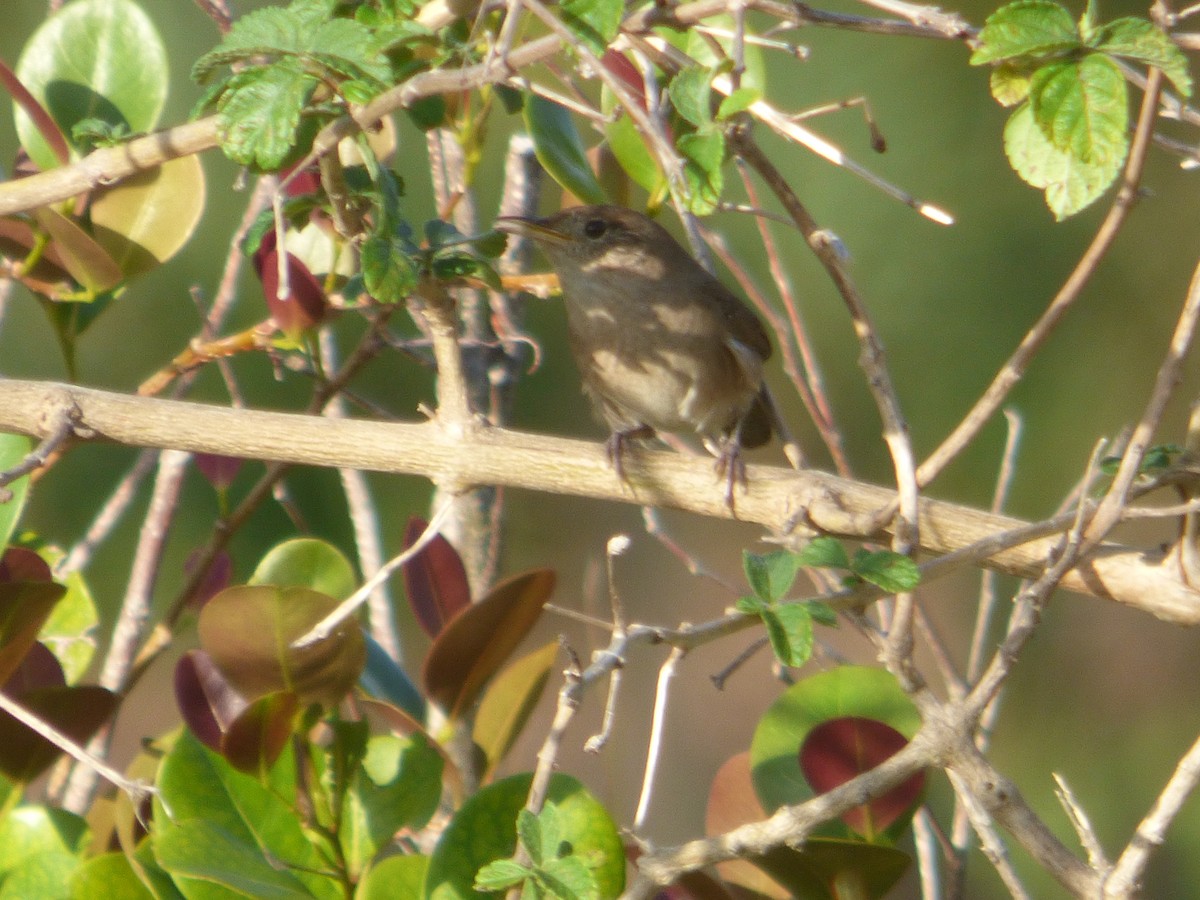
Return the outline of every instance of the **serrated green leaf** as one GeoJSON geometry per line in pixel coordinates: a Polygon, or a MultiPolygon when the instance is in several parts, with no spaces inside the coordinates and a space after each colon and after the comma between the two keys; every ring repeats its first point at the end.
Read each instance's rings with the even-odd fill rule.
{"type": "Polygon", "coordinates": [[[229,88],[218,103],[219,126],[223,151],[235,162],[265,171],[273,171],[279,168],[295,144],[302,111],[317,82],[313,77],[306,73],[298,60],[287,58],[267,67],[248,70],[235,75],[230,81],[229,88]]]}
{"type": "Polygon", "coordinates": [[[546,859],[546,849],[552,854],[554,850],[553,846],[546,848],[547,841],[543,840],[542,828],[538,817],[527,809],[522,809],[518,814],[516,827],[519,842],[528,852],[531,862],[536,866],[542,865],[546,859]]]}
{"type": "Polygon", "coordinates": [[[1069,50],[1080,46],[1081,41],[1076,24],[1070,12],[1064,7],[1050,0],[1021,0],[1001,8],[988,17],[979,35],[979,44],[969,60],[973,66],[1019,58],[1045,55],[1069,50]]]}
{"type": "Polygon", "coordinates": [[[622,0],[566,0],[560,5],[562,22],[597,55],[602,55],[608,46],[615,38],[618,32],[624,6],[622,0]]]}
{"type": "Polygon", "coordinates": [[[569,111],[565,107],[541,97],[531,95],[527,98],[523,111],[526,128],[534,145],[535,155],[543,167],[558,184],[587,203],[603,203],[607,198],[587,159],[584,147],[569,111]]]}
{"type": "Polygon", "coordinates": [[[754,103],[762,98],[762,92],[754,87],[742,87],[735,90],[721,100],[717,114],[717,119],[724,120],[746,110],[754,103]]]}
{"type": "Polygon", "coordinates": [[[1124,77],[1114,62],[1101,54],[1092,53],[1077,60],[1056,62],[1041,67],[1031,77],[1029,102],[1036,122],[1052,145],[1085,164],[1102,166],[1115,158],[1123,160],[1127,149],[1128,103],[1124,77]]]}
{"type": "Polygon", "coordinates": [[[990,90],[995,100],[1004,107],[1013,107],[1028,98],[1031,76],[1031,72],[1023,67],[1007,64],[1001,64],[991,70],[989,81],[990,90]]]}
{"type": "Polygon", "coordinates": [[[806,604],[786,604],[773,607],[761,615],[773,651],[777,659],[785,665],[792,667],[802,666],[811,657],[813,641],[812,620],[810,610],[806,604]]]}
{"type": "Polygon", "coordinates": [[[809,568],[832,568],[847,569],[850,563],[849,558],[843,545],[838,539],[828,536],[822,536],[813,539],[802,549],[795,554],[798,566],[809,568]]]}
{"type": "Polygon", "coordinates": [[[532,870],[509,859],[504,859],[491,862],[482,867],[476,875],[474,886],[477,891],[496,891],[503,890],[521,883],[532,875],[532,870]]]}
{"type": "Polygon", "coordinates": [[[1113,158],[1103,165],[1088,164],[1054,147],[1036,124],[1029,103],[1024,103],[1010,117],[1004,129],[1005,150],[1010,163],[1019,176],[1032,186],[1044,190],[1047,205],[1060,221],[1084,209],[1102,195],[1118,176],[1125,154],[1113,158]]]}
{"type": "Polygon", "coordinates": [[[401,243],[384,235],[376,234],[365,239],[360,254],[360,262],[367,292],[378,301],[384,303],[399,303],[411,294],[417,283],[417,271],[401,243]]]}
{"type": "Polygon", "coordinates": [[[851,570],[854,574],[890,593],[910,591],[920,583],[920,572],[915,562],[910,558],[890,550],[872,551],[860,550],[852,561],[851,570]]]}
{"type": "Polygon", "coordinates": [[[743,566],[749,585],[759,599],[770,602],[781,599],[792,588],[799,566],[796,555],[787,550],[780,550],[761,555],[743,552],[743,566]]]}
{"type": "Polygon", "coordinates": [[[1191,97],[1192,83],[1187,58],[1179,47],[1154,23],[1141,18],[1125,17],[1106,24],[1099,29],[1089,45],[1104,52],[1134,60],[1159,68],[1185,98],[1191,97]]]}
{"type": "Polygon", "coordinates": [[[553,860],[540,872],[540,878],[553,895],[564,900],[599,900],[598,882],[583,860],[573,855],[553,860]]]}
{"type": "Polygon", "coordinates": [[[696,66],[684,69],[674,76],[667,89],[673,106],[681,117],[699,128],[712,124],[711,99],[711,84],[713,73],[708,69],[696,66]]]}

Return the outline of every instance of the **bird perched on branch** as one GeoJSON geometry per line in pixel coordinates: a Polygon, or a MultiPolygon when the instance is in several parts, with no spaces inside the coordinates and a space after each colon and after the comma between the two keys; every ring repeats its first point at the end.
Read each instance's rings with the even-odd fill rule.
{"type": "Polygon", "coordinates": [[[547,218],[499,217],[497,229],[531,238],[545,254],[559,278],[567,309],[570,344],[587,392],[612,431],[607,443],[608,457],[621,478],[627,442],[661,432],[697,434],[717,460],[717,473],[726,480],[726,499],[732,506],[734,486],[745,477],[740,451],[767,443],[777,418],[763,384],[763,365],[773,351],[766,329],[756,314],[693,258],[661,225],[634,210],[608,205],[573,207],[547,218]]]}

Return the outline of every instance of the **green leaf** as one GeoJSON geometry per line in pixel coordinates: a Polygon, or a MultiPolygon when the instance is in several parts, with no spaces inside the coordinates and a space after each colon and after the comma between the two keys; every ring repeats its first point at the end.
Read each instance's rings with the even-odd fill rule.
{"type": "Polygon", "coordinates": [[[276,171],[296,144],[302,111],[317,83],[316,79],[306,72],[301,62],[293,58],[286,58],[270,66],[247,70],[234,75],[229,84],[229,88],[218,103],[218,121],[223,151],[235,162],[264,171],[276,171]]]}
{"type": "MultiPolygon", "coordinates": [[[[512,858],[516,848],[515,822],[526,801],[532,776],[523,774],[497,781],[479,791],[459,808],[442,834],[432,854],[425,881],[424,900],[467,900],[478,896],[474,891],[475,873],[488,863],[512,858]]],[[[605,899],[618,897],[624,885],[625,861],[620,835],[609,813],[577,780],[561,773],[551,775],[547,799],[555,804],[562,839],[570,843],[573,854],[590,866],[598,887],[594,895],[605,899]]]]}
{"type": "Polygon", "coordinates": [[[783,664],[792,667],[799,667],[805,664],[811,656],[813,643],[812,616],[807,604],[796,603],[778,605],[761,615],[775,656],[783,664]]]}
{"type": "MultiPolygon", "coordinates": [[[[525,848],[529,855],[532,863],[536,866],[541,866],[549,859],[556,855],[556,840],[544,839],[541,824],[540,817],[527,809],[523,809],[518,812],[516,827],[519,842],[525,848]]],[[[551,830],[557,831],[552,825],[551,830]]]]}
{"type": "MultiPolygon", "coordinates": [[[[76,122],[95,117],[115,126],[123,126],[131,133],[150,131],[156,126],[164,104],[169,76],[166,52],[156,28],[139,6],[130,0],[75,0],[43,22],[25,46],[15,70],[23,85],[45,106],[65,134],[70,134],[76,122]]],[[[14,116],[21,145],[40,168],[50,169],[59,163],[28,116],[19,108],[14,116]]]]}
{"type": "Polygon", "coordinates": [[[479,891],[500,891],[519,884],[532,876],[532,870],[510,859],[504,859],[491,862],[481,868],[475,877],[474,888],[479,891]]]}
{"type": "Polygon", "coordinates": [[[798,567],[813,568],[829,568],[848,569],[850,565],[849,558],[843,545],[838,539],[828,536],[820,536],[812,540],[801,550],[796,553],[798,567]]]}
{"type": "Polygon", "coordinates": [[[268,897],[277,889],[290,889],[289,897],[310,896],[331,900],[344,897],[340,884],[325,874],[329,864],[306,834],[295,808],[298,777],[292,752],[288,749],[262,780],[236,771],[219,755],[202,746],[190,732],[181,733],[159,765],[156,781],[160,794],[154,801],[152,841],[159,864],[181,882],[188,897],[201,881],[236,889],[248,879],[255,884],[241,896],[268,897]],[[272,893],[256,893],[259,887],[272,893]]]}
{"type": "Polygon", "coordinates": [[[86,860],[71,873],[69,880],[69,900],[90,900],[101,896],[107,900],[153,900],[154,896],[141,881],[126,856],[119,852],[108,852],[86,860]]]}
{"type": "Polygon", "coordinates": [[[302,883],[289,871],[264,855],[256,844],[230,832],[221,826],[201,818],[177,820],[154,839],[154,850],[159,864],[171,874],[188,894],[186,883],[193,880],[221,886],[236,896],[284,900],[309,896],[302,883]]]}
{"type": "MultiPolygon", "coordinates": [[[[76,571],[58,579],[68,590],[57,603],[38,634],[38,640],[52,652],[62,667],[65,680],[68,685],[77,683],[86,673],[96,649],[96,642],[93,632],[99,621],[99,614],[88,584],[82,573],[76,571]]],[[[54,569],[66,555],[57,547],[44,546],[37,549],[38,554],[54,569]]]]}
{"type": "Polygon", "coordinates": [[[353,593],[357,585],[353,568],[343,553],[330,543],[316,538],[297,538],[275,545],[261,560],[249,580],[248,584],[263,584],[287,587],[302,586],[342,601],[353,593]]]}
{"type": "Polygon", "coordinates": [[[1076,24],[1070,12],[1061,5],[1050,0],[1018,0],[1001,8],[988,17],[979,35],[979,45],[970,58],[971,65],[980,65],[1023,57],[1040,56],[1066,51],[1080,46],[1081,40],[1076,24]]]}
{"type": "Polygon", "coordinates": [[[380,735],[369,738],[360,771],[355,774],[351,788],[345,795],[342,825],[339,836],[346,859],[355,877],[391,842],[398,830],[407,827],[417,831],[426,824],[436,810],[442,791],[443,758],[422,737],[402,738],[391,735],[380,735]]]}
{"type": "Polygon", "coordinates": [[[989,88],[994,98],[1001,105],[1005,107],[1012,107],[1024,101],[1029,95],[1031,76],[1031,72],[1025,67],[1007,64],[1001,64],[992,69],[989,78],[989,88]]]}
{"type": "Polygon", "coordinates": [[[540,97],[531,95],[527,98],[523,111],[526,128],[534,145],[535,155],[543,167],[559,185],[587,203],[604,203],[606,197],[586,156],[586,152],[570,113],[565,107],[540,97]]]}
{"type": "Polygon", "coordinates": [[[185,245],[197,228],[205,206],[204,170],[197,155],[172,160],[123,180],[118,185],[98,190],[90,206],[93,231],[96,240],[116,262],[125,278],[147,272],[171,258],[185,245]]]}
{"type": "Polygon", "coordinates": [[[753,87],[742,87],[735,90],[721,100],[717,114],[717,120],[725,120],[746,110],[763,96],[761,90],[753,87]]]}
{"type": "Polygon", "coordinates": [[[369,294],[381,303],[399,303],[409,296],[416,287],[418,276],[417,270],[407,252],[407,247],[404,242],[377,232],[366,239],[360,252],[360,260],[365,285],[369,294]]]}
{"type": "Polygon", "coordinates": [[[787,689],[768,709],[759,721],[751,745],[751,774],[755,790],[768,814],[785,804],[794,804],[809,799],[813,793],[801,771],[798,752],[812,728],[830,719],[851,716],[873,719],[886,723],[910,739],[922,725],[919,713],[892,675],[881,669],[853,666],[841,666],[804,679],[787,689]]]}
{"type": "Polygon", "coordinates": [[[711,108],[711,83],[713,75],[711,70],[696,66],[681,70],[670,82],[668,92],[674,108],[682,118],[699,128],[710,125],[713,120],[711,108]]]}
{"type": "Polygon", "coordinates": [[[1034,187],[1044,189],[1047,204],[1059,221],[1084,209],[1102,195],[1118,176],[1125,155],[1115,156],[1103,164],[1088,164],[1053,146],[1035,121],[1029,103],[1018,107],[1010,117],[1004,131],[1005,150],[1011,165],[1020,177],[1034,187]]]}
{"type": "Polygon", "coordinates": [[[608,46],[617,36],[624,7],[622,0],[564,0],[560,7],[562,20],[596,55],[602,55],[608,46]]]}
{"type": "Polygon", "coordinates": [[[1101,27],[1089,44],[1097,50],[1137,61],[1161,69],[1185,98],[1191,97],[1192,83],[1187,58],[1179,47],[1154,23],[1141,18],[1127,17],[1115,20],[1101,27]]]}
{"type": "Polygon", "coordinates": [[[1035,120],[1053,147],[1088,165],[1102,166],[1113,160],[1123,161],[1127,150],[1128,102],[1124,77],[1114,62],[1100,54],[1092,53],[1078,60],[1051,63],[1038,69],[1031,79],[1029,101],[1035,120]]]}
{"type": "Polygon", "coordinates": [[[759,555],[743,551],[743,566],[747,581],[756,596],[768,602],[782,599],[791,588],[800,565],[797,555],[785,550],[778,550],[767,554],[759,555]]]}
{"type": "Polygon", "coordinates": [[[676,147],[685,158],[684,175],[689,189],[688,210],[699,216],[709,215],[716,210],[723,190],[723,176],[721,168],[724,160],[725,142],[723,134],[715,129],[680,135],[676,141],[676,147]]]}
{"type": "MultiPolygon", "coordinates": [[[[30,480],[28,475],[24,475],[5,487],[12,493],[12,498],[0,504],[0,554],[7,545],[19,521],[29,490],[30,480]]],[[[23,462],[33,448],[32,439],[27,436],[0,432],[0,471],[6,471],[23,462]]]]}
{"type": "Polygon", "coordinates": [[[414,855],[405,856],[399,855],[388,857],[371,867],[360,882],[354,895],[355,900],[394,900],[398,897],[403,898],[416,898],[422,896],[422,887],[429,857],[414,855]]]}
{"type": "Polygon", "coordinates": [[[908,557],[890,550],[872,551],[860,550],[855,556],[850,568],[854,574],[890,593],[897,593],[914,589],[920,583],[920,572],[915,562],[908,557]]]}
{"type": "Polygon", "coordinates": [[[500,672],[484,693],[474,719],[472,739],[482,752],[486,763],[485,774],[494,771],[519,736],[543,693],[558,652],[558,641],[551,641],[519,659],[500,672]]]}

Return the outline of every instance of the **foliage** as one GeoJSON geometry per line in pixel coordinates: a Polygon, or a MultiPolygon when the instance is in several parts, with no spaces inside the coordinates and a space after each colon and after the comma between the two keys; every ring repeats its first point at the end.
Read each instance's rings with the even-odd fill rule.
{"type": "MultiPolygon", "coordinates": [[[[910,867],[914,815],[926,799],[926,768],[959,750],[949,745],[914,766],[932,698],[905,643],[907,595],[875,623],[864,614],[873,602],[925,588],[915,557],[882,548],[896,511],[874,517],[857,547],[823,533],[798,549],[742,554],[747,591],[716,625],[630,627],[615,601],[610,646],[590,661],[555,640],[527,649],[559,581],[548,566],[486,579],[419,516],[405,528],[403,581],[421,664],[402,663],[394,630],[342,607],[371,587],[337,543],[304,533],[269,548],[239,578],[225,542],[276,486],[277,471],[244,490],[245,460],[210,455],[193,458],[220,514],[187,588],[175,602],[122,612],[133,643],[105,658],[103,686],[86,683],[103,635],[88,573],[23,523],[37,492],[23,468],[51,468],[55,457],[23,436],[0,434],[0,473],[22,471],[0,490],[0,680],[4,696],[40,722],[0,712],[0,896],[469,898],[483,893],[588,900],[620,896],[639,853],[601,797],[556,767],[553,725],[536,772],[508,773],[562,656],[568,658],[556,720],[574,715],[582,691],[623,666],[636,641],[672,643],[676,659],[713,635],[760,627],[781,668],[807,668],[843,612],[889,670],[837,664],[785,686],[758,719],[746,750],[723,765],[708,792],[710,846],[743,848],[713,876],[694,865],[667,887],[674,896],[884,897],[910,867]],[[132,689],[172,640],[174,710],[182,724],[147,736],[112,802],[94,801],[87,818],[61,807],[65,761],[44,791],[39,780],[62,756],[113,725],[132,689]],[[814,797],[829,800],[821,821],[765,847],[756,825],[779,811],[812,809],[814,797]],[[879,777],[898,760],[911,767],[890,780],[879,777]]],[[[334,392],[361,401],[347,381],[388,345],[421,364],[445,365],[444,338],[498,425],[506,399],[497,399],[527,363],[514,296],[530,284],[513,270],[504,235],[469,223],[477,173],[496,155],[487,137],[520,122],[544,171],[567,193],[589,204],[636,196],[653,213],[670,204],[686,216],[705,217],[741,202],[734,165],[755,167],[850,301],[855,299],[833,236],[811,225],[783,176],[746,153],[754,122],[844,165],[844,156],[773,105],[787,87],[769,83],[763,56],[777,33],[738,16],[663,5],[637,10],[617,0],[568,0],[446,12],[405,0],[292,0],[241,14],[191,67],[222,154],[272,189],[271,203],[254,207],[230,252],[229,271],[247,259],[262,291],[258,322],[230,335],[205,330],[141,389],[189,388],[191,372],[229,357],[262,355],[282,378],[312,378],[311,410],[325,410],[334,392]],[[397,111],[462,154],[440,171],[437,213],[420,216],[415,169],[388,116],[397,111]],[[322,338],[359,341],[343,373],[322,338]],[[385,329],[405,310],[415,330],[401,338],[385,329]]],[[[991,94],[1011,112],[1002,140],[1012,166],[1062,220],[1090,206],[1110,188],[1130,157],[1128,66],[1158,68],[1181,98],[1192,96],[1187,57],[1160,23],[1129,16],[1101,24],[1091,4],[1079,19],[1052,0],[1019,0],[995,11],[973,39],[972,65],[991,67],[991,94]]],[[[42,303],[72,375],[83,334],[139,280],[195,245],[208,189],[201,161],[168,150],[134,175],[0,217],[5,274],[42,303]]],[[[135,0],[72,0],[34,32],[14,69],[0,61],[0,83],[17,104],[16,133],[36,180],[98,160],[149,153],[138,140],[161,124],[169,72],[161,36],[135,0]]],[[[1186,475],[1188,452],[1166,443],[1141,454],[1139,490],[1186,475]]],[[[985,742],[991,695],[955,720],[958,743],[985,742]]],[[[1012,666],[1015,640],[1042,608],[1021,598],[996,666],[1012,666]]],[[[889,391],[878,348],[865,338],[862,357],[873,393],[889,391]]],[[[920,34],[925,24],[831,18],[824,24],[920,34]]],[[[149,548],[174,514],[154,507],[138,548],[149,548]]],[[[799,313],[791,308],[785,357],[805,350],[799,313]]],[[[978,684],[947,678],[957,714],[978,684]]],[[[431,475],[450,494],[468,489],[449,471],[431,475]]],[[[816,375],[801,393],[822,422],[816,375]]],[[[789,26],[817,12],[791,8],[772,12],[789,26]]],[[[477,427],[473,408],[446,433],[477,427]]],[[[851,301],[856,335],[872,326],[851,301]]],[[[159,567],[138,557],[138,576],[159,567]]]]}
{"type": "Polygon", "coordinates": [[[1028,184],[1045,190],[1046,202],[1059,220],[1070,216],[1089,206],[1109,188],[1120,172],[1128,151],[1128,100],[1124,74],[1117,63],[1124,59],[1160,68],[1184,98],[1190,97],[1192,84],[1186,58],[1165,32],[1147,20],[1128,17],[1099,25],[1092,4],[1077,24],[1065,8],[1052,0],[1019,0],[999,9],[987,19],[970,62],[975,65],[993,65],[991,85],[994,98],[1005,107],[1016,107],[1005,130],[1005,148],[1013,168],[1028,184]]]}

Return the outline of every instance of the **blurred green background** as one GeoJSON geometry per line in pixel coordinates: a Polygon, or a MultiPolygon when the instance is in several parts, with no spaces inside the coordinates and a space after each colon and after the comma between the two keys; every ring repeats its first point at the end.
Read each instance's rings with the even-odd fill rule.
{"type": "MultiPolygon", "coordinates": [[[[812,52],[806,62],[773,57],[769,97],[788,109],[866,96],[890,146],[885,156],[872,155],[859,112],[842,111],[807,123],[879,174],[956,215],[957,225],[941,228],[804,150],[762,138],[817,220],[846,243],[855,277],[878,325],[919,456],[932,450],[969,407],[1055,292],[1090,240],[1111,198],[1065,224],[1055,224],[1039,196],[1008,169],[1000,140],[1006,114],[987,94],[987,71],[971,68],[964,45],[814,29],[791,33],[812,52]]],[[[992,757],[1070,847],[1077,843],[1055,798],[1052,771],[1064,776],[1115,856],[1199,730],[1197,635],[1095,599],[1060,594],[1053,602],[1006,691],[992,757]]],[[[1031,518],[1050,514],[1078,478],[1098,438],[1115,434],[1141,412],[1186,290],[1200,242],[1191,200],[1196,179],[1161,151],[1152,151],[1144,182],[1146,195],[1079,302],[1010,399],[1024,429],[1009,512],[1031,518]]],[[[618,531],[633,535],[634,549],[617,563],[619,586],[632,619],[671,623],[715,617],[736,598],[708,580],[694,578],[644,530],[636,507],[509,491],[505,572],[546,564],[561,575],[557,603],[606,615],[601,565],[605,540],[618,531]]],[[[196,332],[199,320],[189,289],[211,298],[246,196],[235,167],[211,152],[204,157],[210,197],[200,232],[180,256],[131,287],[89,330],[80,345],[79,372],[87,385],[128,391],[174,356],[196,332]]],[[[745,648],[744,636],[691,654],[675,682],[662,775],[648,826],[660,846],[700,834],[707,783],[724,758],[747,746],[757,717],[778,691],[762,652],[718,693],[707,679],[745,648]]],[[[774,229],[816,345],[851,459],[859,476],[888,484],[891,466],[857,360],[858,350],[841,300],[799,239],[781,227],[774,229]]],[[[598,758],[577,751],[598,724],[603,698],[591,697],[575,729],[563,767],[583,778],[628,823],[636,803],[656,673],[663,653],[629,659],[615,742],[598,758]]],[[[546,363],[518,387],[515,428],[597,438],[603,434],[582,405],[557,302],[530,305],[526,327],[543,343],[546,363]]],[[[90,446],[73,451],[37,486],[24,524],[65,547],[73,543],[131,462],[132,451],[90,446]]],[[[190,0],[141,0],[169,45],[173,79],[164,124],[182,123],[200,93],[187,74],[194,59],[219,40],[214,26],[190,0]]],[[[17,289],[0,319],[0,376],[60,379],[66,377],[56,340],[35,300],[17,289]]],[[[1200,809],[1190,803],[1151,866],[1146,897],[1185,897],[1200,887],[1200,809]]],[[[662,515],[673,536],[726,580],[740,582],[740,552],[760,537],[753,529],[676,514],[662,515]]],[[[165,605],[180,585],[184,557],[203,540],[217,512],[212,490],[193,474],[183,499],[156,597],[165,605]]],[[[997,420],[929,494],[979,506],[988,504],[1005,431],[997,420]]],[[[432,396],[429,378],[395,354],[375,361],[355,389],[409,421],[432,396]]],[[[338,481],[330,472],[302,472],[288,482],[313,532],[354,553],[338,481]]],[[[978,581],[967,573],[922,592],[922,602],[958,662],[964,659],[978,581]]],[[[124,590],[141,506],[98,555],[88,577],[110,618],[124,590]]],[[[427,513],[429,486],[418,480],[372,476],[389,550],[396,551],[408,515],[427,513]]],[[[277,381],[265,357],[233,363],[247,400],[259,408],[296,409],[311,387],[296,376],[277,381]]],[[[411,221],[432,218],[424,138],[402,120],[396,169],[406,178],[411,221]]],[[[165,667],[138,702],[125,705],[121,727],[126,746],[172,720],[165,667]]],[[[265,548],[293,533],[283,512],[268,506],[232,544],[238,574],[246,576],[265,548]]],[[[11,65],[47,10],[44,0],[6,0],[0,54],[11,65]]],[[[749,219],[722,213],[708,223],[727,237],[764,290],[772,281],[749,219]]],[[[1158,440],[1178,443],[1199,381],[1190,365],[1158,440]]],[[[607,636],[550,616],[537,639],[564,633],[583,657],[607,636]]],[[[258,284],[245,277],[230,332],[266,316],[258,284]]],[[[985,861],[973,857],[968,897],[1008,896],[985,861]]],[[[1065,896],[1014,847],[1013,854],[1035,897],[1065,896]]],[[[499,165],[485,165],[478,198],[485,223],[497,207],[499,165]]],[[[845,630],[825,636],[838,653],[872,663],[866,643],[845,630]]],[[[17,147],[10,115],[0,116],[0,159],[9,166],[17,147]]],[[[1170,525],[1124,533],[1145,546],[1172,539],[1170,525]]],[[[193,396],[225,403],[224,387],[207,371],[193,396]]],[[[489,137],[490,160],[500,160],[511,121],[496,121],[489,137]]],[[[535,732],[513,755],[513,768],[531,768],[540,738],[535,732]]],[[[943,777],[933,778],[932,803],[944,824],[949,794],[943,777]]],[[[953,8],[978,26],[993,7],[970,2],[953,8]]],[[[424,646],[401,610],[413,670],[424,646]]],[[[790,402],[787,415],[815,449],[798,403],[790,402]]],[[[1101,17],[1144,14],[1141,7],[1105,5],[1101,17]]],[[[251,464],[232,490],[244,489],[261,469],[251,464]]],[[[868,6],[842,3],[827,8],[870,15],[868,6]]],[[[757,461],[782,463],[777,448],[760,451],[757,461]]],[[[772,376],[780,394],[787,386],[777,369],[772,376]]],[[[230,3],[239,12],[265,4],[230,3]]],[[[908,882],[894,896],[916,895],[908,882]]]]}

